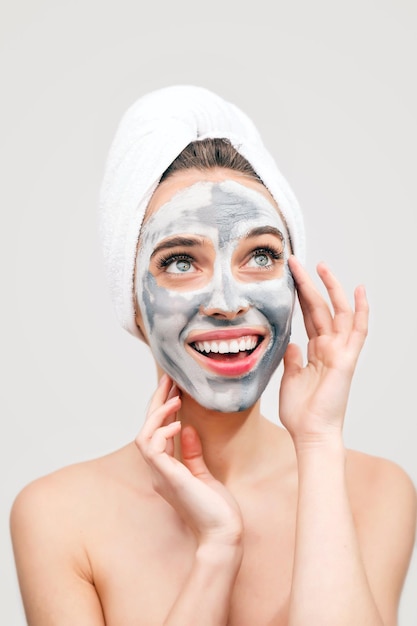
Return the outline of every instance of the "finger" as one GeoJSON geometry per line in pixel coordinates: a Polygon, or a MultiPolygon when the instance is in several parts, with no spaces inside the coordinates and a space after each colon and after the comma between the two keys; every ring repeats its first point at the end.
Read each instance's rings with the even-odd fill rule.
{"type": "Polygon", "coordinates": [[[334,311],[333,328],[336,333],[350,333],[353,321],[353,311],[345,292],[341,284],[336,278],[335,276],[325,264],[321,263],[317,266],[317,271],[328,293],[334,311]]]}
{"type": "MultiPolygon", "coordinates": [[[[179,389],[174,382],[168,395],[168,400],[175,398],[179,398],[181,401],[181,393],[179,389]]],[[[169,424],[175,421],[178,421],[178,412],[176,411],[171,413],[163,420],[162,425],[164,426],[169,424]]],[[[173,457],[175,449],[174,441],[172,438],[167,444],[166,453],[173,457]]]]}
{"type": "Polygon", "coordinates": [[[349,339],[349,345],[359,353],[364,343],[368,333],[369,307],[365,289],[363,284],[355,289],[355,311],[353,321],[353,327],[351,335],[349,339]]]}
{"type": "Polygon", "coordinates": [[[172,381],[172,385],[168,394],[167,400],[173,397],[179,395],[180,397],[181,393],[179,388],[174,381],[173,383],[172,381]]]}
{"type": "Polygon", "coordinates": [[[284,375],[292,375],[297,373],[303,368],[303,364],[302,353],[300,349],[296,344],[290,343],[288,346],[284,355],[284,375]]]}
{"type": "Polygon", "coordinates": [[[156,430],[150,440],[147,447],[145,456],[154,461],[157,466],[158,464],[158,456],[166,452],[167,446],[171,439],[181,430],[181,422],[177,421],[171,423],[166,426],[161,427],[156,430]]]}
{"type": "Polygon", "coordinates": [[[160,379],[157,387],[151,398],[147,414],[147,418],[159,407],[165,402],[167,398],[172,385],[172,381],[168,375],[164,373],[160,379]]]}
{"type": "Polygon", "coordinates": [[[213,480],[213,478],[206,465],[203,456],[201,441],[195,428],[190,425],[184,425],[181,431],[181,443],[183,464],[187,467],[194,476],[206,482],[213,480]]]}
{"type": "Polygon", "coordinates": [[[166,401],[163,405],[162,405],[149,414],[137,438],[139,441],[144,443],[149,440],[157,429],[167,425],[175,420],[175,415],[181,405],[181,400],[178,395],[166,401]]]}
{"type": "Polygon", "coordinates": [[[297,287],[298,297],[302,311],[307,334],[310,339],[317,336],[331,332],[332,326],[332,316],[329,307],[315,286],[312,280],[306,271],[297,259],[293,255],[289,259],[289,265],[297,287]]]}
{"type": "MultiPolygon", "coordinates": [[[[175,397],[177,397],[181,398],[181,392],[180,390],[175,383],[172,383],[171,389],[170,390],[168,394],[167,400],[169,400],[175,397]]],[[[172,413],[163,421],[162,425],[166,425],[177,419],[177,413],[175,412],[176,413],[172,413]]]]}

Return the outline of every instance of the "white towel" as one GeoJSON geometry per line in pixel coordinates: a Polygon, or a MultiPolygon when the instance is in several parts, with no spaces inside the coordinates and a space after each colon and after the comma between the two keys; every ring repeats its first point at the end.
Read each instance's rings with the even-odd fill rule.
{"type": "Polygon", "coordinates": [[[131,106],[121,120],[108,156],[100,197],[100,228],[104,252],[104,258],[111,294],[119,321],[124,328],[137,337],[143,338],[135,322],[134,283],[134,272],[138,238],[143,218],[149,201],[164,171],[190,142],[206,138],[228,138],[239,153],[247,159],[277,202],[287,224],[294,253],[303,261],[305,250],[305,239],[302,215],[297,201],[287,182],[278,169],[272,157],[264,146],[257,130],[251,120],[238,108],[205,88],[190,86],[171,86],[150,93],[142,97],[131,106]]]}

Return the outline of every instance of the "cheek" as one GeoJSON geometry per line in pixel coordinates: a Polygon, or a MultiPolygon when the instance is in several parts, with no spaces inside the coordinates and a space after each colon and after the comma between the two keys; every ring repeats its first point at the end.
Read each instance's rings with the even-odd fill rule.
{"type": "Polygon", "coordinates": [[[143,309],[143,315],[146,319],[150,332],[166,331],[170,334],[174,333],[178,336],[178,331],[181,330],[188,320],[198,313],[201,302],[202,294],[188,293],[171,291],[159,286],[154,277],[149,271],[145,276],[142,283],[143,287],[140,300],[141,300],[143,309]]]}
{"type": "Polygon", "coordinates": [[[256,283],[251,289],[250,299],[254,306],[262,312],[272,325],[277,325],[282,329],[291,320],[294,303],[295,293],[294,283],[291,274],[287,273],[282,279],[266,281],[260,283],[256,283]]]}

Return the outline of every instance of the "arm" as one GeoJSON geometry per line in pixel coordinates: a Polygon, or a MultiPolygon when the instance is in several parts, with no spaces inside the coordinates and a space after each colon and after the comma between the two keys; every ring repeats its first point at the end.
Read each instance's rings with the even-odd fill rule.
{"type": "MultiPolygon", "coordinates": [[[[355,293],[355,312],[351,310],[339,283],[324,266],[318,266],[319,273],[328,291],[334,310],[333,315],[301,266],[292,258],[291,268],[296,282],[309,340],[307,365],[303,367],[300,351],[294,346],[289,346],[286,356],[280,399],[281,420],[292,436],[298,461],[299,485],[295,555],[289,621],[289,626],[341,626],[355,624],[374,626],[394,626],[400,588],[404,578],[410,556],[413,519],[415,494],[409,489],[401,502],[392,494],[400,510],[398,528],[408,533],[399,543],[399,558],[396,569],[377,573],[372,560],[363,556],[380,552],[379,565],[388,564],[396,547],[388,533],[377,547],[371,533],[364,531],[359,535],[353,514],[348,490],[346,466],[346,451],[343,444],[342,429],[351,381],[357,360],[367,332],[368,309],[364,289],[358,288],[355,293]],[[385,596],[382,592],[388,588],[396,590],[385,596]]],[[[381,497],[386,498],[384,491],[378,491],[374,522],[387,526],[381,497]]],[[[379,531],[379,541],[384,533],[379,531]]]]}
{"type": "Polygon", "coordinates": [[[178,394],[172,397],[171,380],[164,374],[152,399],[146,422],[136,441],[138,447],[150,468],[155,491],[171,504],[186,524],[195,534],[197,546],[193,565],[187,580],[164,622],[164,626],[194,626],[197,619],[199,626],[222,626],[227,624],[231,595],[242,557],[242,519],[237,503],[223,485],[210,474],[203,460],[201,444],[195,429],[190,426],[181,427],[180,421],[173,421],[181,403],[178,394]],[[182,463],[174,457],[174,436],[180,433],[181,439],[182,463]]]}
{"type": "Polygon", "coordinates": [[[341,626],[354,623],[380,626],[384,623],[371,591],[359,546],[347,491],[345,471],[345,452],[341,443],[334,441],[311,449],[297,452],[299,472],[299,492],[293,584],[292,588],[290,625],[315,624],[325,625],[336,624],[341,626]]]}
{"type": "Polygon", "coordinates": [[[52,477],[45,477],[29,485],[19,494],[14,503],[11,515],[11,530],[17,570],[28,626],[101,626],[105,624],[99,599],[92,581],[87,555],[76,542],[79,533],[74,531],[69,521],[70,515],[65,514],[65,496],[57,490],[52,477]]]}
{"type": "Polygon", "coordinates": [[[229,546],[213,545],[206,544],[198,547],[196,553],[194,563],[187,581],[164,622],[164,626],[185,626],[198,624],[202,626],[227,625],[231,594],[241,559],[240,552],[229,546]]]}

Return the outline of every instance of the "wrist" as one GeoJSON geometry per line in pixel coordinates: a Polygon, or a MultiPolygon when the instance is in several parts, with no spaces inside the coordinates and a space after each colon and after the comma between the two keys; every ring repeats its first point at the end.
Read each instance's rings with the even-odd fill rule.
{"type": "Polygon", "coordinates": [[[198,546],[206,545],[210,549],[215,551],[217,547],[221,549],[231,550],[239,548],[243,543],[243,524],[240,515],[233,515],[231,520],[230,518],[227,523],[222,526],[213,526],[202,531],[197,535],[198,546]]]}
{"type": "Polygon", "coordinates": [[[213,566],[217,568],[219,565],[227,567],[229,564],[238,568],[240,565],[243,555],[243,542],[240,540],[234,543],[224,542],[205,540],[198,545],[196,553],[196,560],[200,563],[209,566],[213,566]]]}
{"type": "Polygon", "coordinates": [[[207,545],[207,549],[215,551],[217,548],[229,550],[238,549],[243,543],[243,527],[241,523],[233,525],[233,528],[212,530],[201,534],[198,540],[198,545],[202,547],[207,545]]]}
{"type": "Polygon", "coordinates": [[[339,492],[346,479],[346,450],[341,436],[337,437],[330,437],[315,439],[307,439],[300,440],[295,448],[296,453],[299,481],[299,487],[301,490],[301,485],[310,489],[315,485],[322,489],[325,483],[327,485],[326,489],[330,489],[329,485],[337,485],[337,491],[339,492]]]}
{"type": "Polygon", "coordinates": [[[293,437],[293,442],[297,456],[313,454],[319,453],[321,455],[330,454],[328,455],[344,456],[346,452],[343,439],[343,435],[341,431],[334,430],[334,431],[323,433],[306,433],[293,437]]]}

